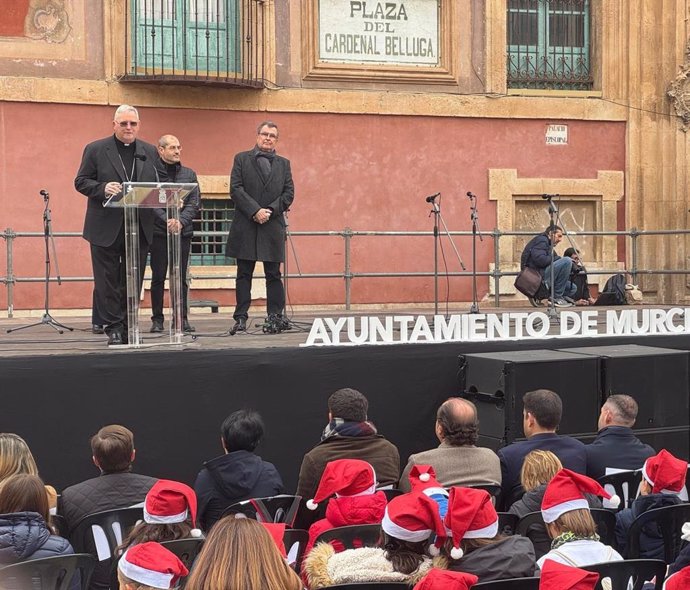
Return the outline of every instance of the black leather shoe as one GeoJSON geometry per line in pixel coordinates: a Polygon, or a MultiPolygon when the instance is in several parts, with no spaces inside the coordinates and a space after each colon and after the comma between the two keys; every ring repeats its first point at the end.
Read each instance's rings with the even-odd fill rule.
{"type": "Polygon", "coordinates": [[[150,333],[162,333],[164,330],[163,320],[154,319],[153,321],[152,319],[152,325],[150,331],[150,333]]]}
{"type": "Polygon", "coordinates": [[[195,332],[195,327],[191,326],[187,319],[183,319],[183,332],[189,333],[194,332],[195,332]]]}
{"type": "Polygon", "coordinates": [[[108,346],[121,345],[126,343],[126,341],[123,337],[123,333],[119,331],[113,331],[108,336],[108,346]]]}
{"type": "Polygon", "coordinates": [[[96,324],[92,324],[92,333],[95,334],[104,334],[104,329],[103,325],[96,324]]]}
{"type": "Polygon", "coordinates": [[[238,332],[246,332],[247,328],[246,324],[247,320],[243,317],[239,317],[236,321],[234,325],[230,331],[230,335],[234,335],[238,332]]]}

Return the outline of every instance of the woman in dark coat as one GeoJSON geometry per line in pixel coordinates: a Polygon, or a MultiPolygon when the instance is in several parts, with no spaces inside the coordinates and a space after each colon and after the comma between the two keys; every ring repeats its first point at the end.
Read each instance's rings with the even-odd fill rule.
{"type": "MultiPolygon", "coordinates": [[[[73,554],[73,548],[67,540],[54,534],[49,524],[49,506],[44,484],[38,476],[26,474],[16,474],[4,480],[0,486],[0,565],[8,565],[25,561],[57,556],[73,554]]],[[[79,577],[75,576],[71,585],[72,590],[77,590],[81,587],[79,577]]]]}
{"type": "Polygon", "coordinates": [[[453,487],[450,492],[448,511],[444,520],[445,528],[451,531],[452,536],[442,547],[442,554],[449,559],[448,570],[460,571],[476,575],[481,582],[533,576],[535,571],[535,555],[533,546],[529,539],[518,535],[506,536],[498,535],[498,517],[487,491],[477,489],[453,487]]]}

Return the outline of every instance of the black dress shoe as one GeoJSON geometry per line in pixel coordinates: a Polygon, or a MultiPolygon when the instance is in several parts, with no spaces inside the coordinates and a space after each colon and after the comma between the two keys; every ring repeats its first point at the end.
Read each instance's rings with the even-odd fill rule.
{"type": "Polygon", "coordinates": [[[153,321],[152,319],[152,325],[150,331],[150,333],[162,333],[164,330],[163,320],[154,319],[153,321]]]}
{"type": "Polygon", "coordinates": [[[234,325],[230,331],[230,335],[234,335],[238,332],[246,332],[247,328],[246,323],[246,318],[241,317],[236,320],[234,325]]]}
{"type": "Polygon", "coordinates": [[[92,324],[92,333],[95,334],[104,334],[104,329],[103,325],[96,324],[92,324]]]}
{"type": "Polygon", "coordinates": [[[195,328],[189,324],[188,320],[184,318],[183,323],[183,331],[186,332],[195,332],[195,328]]]}
{"type": "Polygon", "coordinates": [[[112,331],[108,336],[108,346],[121,345],[126,343],[126,341],[123,337],[123,333],[119,331],[112,331]]]}

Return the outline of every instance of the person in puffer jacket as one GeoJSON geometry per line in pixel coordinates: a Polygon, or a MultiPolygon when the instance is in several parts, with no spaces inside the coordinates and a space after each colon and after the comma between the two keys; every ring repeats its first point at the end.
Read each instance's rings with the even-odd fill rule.
{"type": "MultiPolygon", "coordinates": [[[[49,526],[49,506],[44,484],[38,476],[26,474],[18,474],[9,477],[0,484],[0,566],[37,559],[74,554],[73,548],[67,540],[54,534],[49,526]]],[[[71,590],[77,590],[81,587],[79,576],[74,576],[71,585],[71,590]]]]}
{"type": "MultiPolygon", "coordinates": [[[[362,524],[379,524],[383,518],[387,501],[384,492],[376,492],[376,476],[373,466],[365,461],[357,459],[341,459],[327,462],[314,498],[306,503],[309,509],[315,510],[321,502],[335,495],[327,504],[325,517],[313,523],[309,529],[309,539],[304,555],[309,553],[319,535],[326,531],[337,527],[362,524]]],[[[337,553],[345,548],[339,543],[332,542],[337,553]]]]}

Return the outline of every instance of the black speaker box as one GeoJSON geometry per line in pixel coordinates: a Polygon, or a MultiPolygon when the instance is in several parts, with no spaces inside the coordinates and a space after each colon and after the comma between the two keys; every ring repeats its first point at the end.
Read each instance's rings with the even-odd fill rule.
{"type": "Polygon", "coordinates": [[[564,352],[600,357],[602,402],[611,394],[628,394],[637,401],[639,408],[635,429],[640,437],[656,449],[664,448],[683,458],[688,458],[690,410],[690,355],[687,351],[630,344],[560,349],[564,352]]]}
{"type": "Polygon", "coordinates": [[[460,383],[462,395],[477,404],[480,423],[480,445],[496,449],[524,436],[522,425],[522,397],[526,392],[538,389],[549,389],[558,393],[563,402],[563,413],[559,433],[592,438],[596,432],[600,406],[599,387],[599,357],[551,350],[526,350],[508,352],[464,355],[460,357],[460,383]]]}

